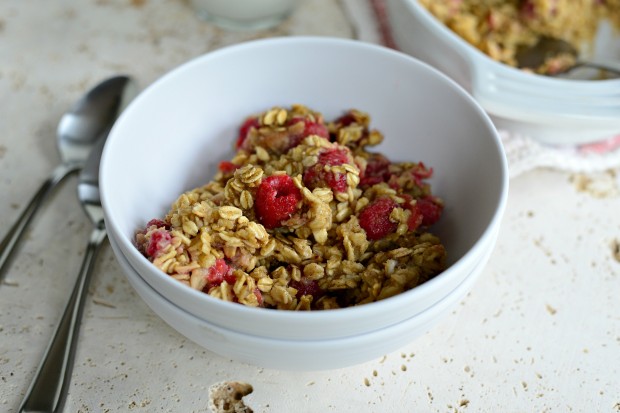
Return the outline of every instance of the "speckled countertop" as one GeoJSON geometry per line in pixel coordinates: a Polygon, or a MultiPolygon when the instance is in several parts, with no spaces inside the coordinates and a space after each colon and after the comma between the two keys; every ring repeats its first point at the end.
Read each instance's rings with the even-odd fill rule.
{"type": "MultiPolygon", "coordinates": [[[[106,242],[99,257],[86,305],[77,356],[66,408],[68,412],[114,412],[119,411],[208,412],[209,388],[215,382],[234,380],[250,383],[255,390],[243,399],[257,412],[620,412],[620,193],[617,169],[589,176],[548,170],[536,170],[512,179],[508,204],[496,249],[478,283],[458,307],[431,332],[398,351],[359,366],[327,372],[290,373],[262,369],[221,358],[188,341],[152,313],[127,283],[106,242]]],[[[195,56],[223,46],[258,37],[308,34],[353,37],[355,32],[338,2],[327,0],[304,0],[291,18],[276,29],[262,32],[226,32],[199,20],[182,0],[111,0],[69,1],[4,0],[0,2],[0,235],[4,234],[39,184],[59,161],[55,146],[55,129],[60,116],[84,91],[103,78],[119,72],[131,73],[144,87],[170,69],[195,56]]],[[[67,299],[82,259],[90,226],[75,197],[75,178],[68,179],[34,222],[0,290],[0,412],[16,412],[67,299]]]]}

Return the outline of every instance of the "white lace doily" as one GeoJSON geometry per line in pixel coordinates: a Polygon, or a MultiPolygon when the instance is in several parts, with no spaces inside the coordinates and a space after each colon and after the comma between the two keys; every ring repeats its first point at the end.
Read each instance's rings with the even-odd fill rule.
{"type": "Polygon", "coordinates": [[[511,178],[525,172],[540,167],[547,167],[576,172],[595,172],[620,167],[620,136],[601,142],[593,144],[578,146],[555,147],[540,143],[533,139],[521,136],[504,131],[500,132],[510,171],[511,178]]]}

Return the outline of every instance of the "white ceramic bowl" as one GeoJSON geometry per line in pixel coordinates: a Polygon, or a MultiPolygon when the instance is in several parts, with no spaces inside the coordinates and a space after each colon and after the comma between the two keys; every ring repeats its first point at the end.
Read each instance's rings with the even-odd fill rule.
{"type": "Polygon", "coordinates": [[[350,40],[296,37],[256,41],[219,50],[191,61],[158,80],[133,101],[116,123],[108,138],[101,162],[100,185],[107,227],[132,267],[161,295],[189,313],[218,326],[243,333],[270,338],[312,340],[348,337],[381,329],[408,319],[442,300],[461,283],[493,245],[507,197],[508,178],[506,162],[497,133],[486,114],[467,93],[441,73],[407,55],[384,48],[350,40]],[[135,231],[153,217],[162,217],[180,193],[207,182],[214,173],[218,162],[231,154],[230,148],[240,122],[245,116],[279,105],[303,103],[332,119],[351,107],[371,113],[373,127],[383,131],[387,139],[378,149],[394,160],[419,160],[434,168],[435,174],[431,182],[435,193],[444,199],[446,206],[443,217],[434,229],[441,237],[448,251],[450,267],[440,275],[415,289],[377,303],[326,312],[291,312],[251,308],[218,300],[182,285],[158,270],[136,250],[132,243],[135,231]]]}
{"type": "Polygon", "coordinates": [[[397,350],[425,333],[442,320],[467,293],[478,278],[493,250],[489,250],[462,283],[436,304],[417,315],[401,322],[369,333],[331,340],[288,340],[268,338],[241,333],[216,325],[187,312],[168,300],[143,280],[125,258],[112,234],[110,242],[119,263],[131,285],[150,308],[169,325],[187,338],[219,355],[266,368],[302,371],[327,370],[346,367],[368,361],[397,350]]]}
{"type": "MultiPolygon", "coordinates": [[[[495,61],[471,45],[444,25],[415,0],[387,0],[387,7],[396,43],[400,49],[434,66],[448,75],[471,93],[474,97],[491,116],[497,127],[522,134],[550,144],[581,144],[608,138],[620,134],[620,79],[593,81],[552,78],[525,72],[495,61]]],[[[599,31],[596,44],[591,53],[601,60],[620,61],[620,36],[604,24],[599,31]]]]}

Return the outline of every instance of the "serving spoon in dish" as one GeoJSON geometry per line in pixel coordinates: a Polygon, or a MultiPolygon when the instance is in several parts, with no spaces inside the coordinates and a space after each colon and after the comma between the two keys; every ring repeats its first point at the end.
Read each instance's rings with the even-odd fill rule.
{"type": "Polygon", "coordinates": [[[571,72],[579,68],[588,68],[600,70],[616,76],[620,76],[620,62],[607,62],[592,60],[585,60],[580,58],[577,49],[572,45],[564,40],[547,36],[541,36],[537,43],[532,46],[523,46],[517,49],[516,56],[517,64],[519,68],[524,68],[535,69],[540,67],[549,59],[563,55],[570,56],[574,63],[556,72],[547,74],[550,76],[557,76],[571,72]]]}
{"type": "Polygon", "coordinates": [[[57,145],[61,158],[61,163],[56,167],[34,195],[26,207],[0,243],[0,282],[6,272],[11,257],[30,222],[43,203],[63,179],[72,173],[81,169],[84,165],[99,136],[112,125],[119,113],[119,99],[128,88],[134,85],[127,76],[114,76],[103,81],[97,85],[80,98],[69,111],[61,117],[57,130],[57,145]]]}

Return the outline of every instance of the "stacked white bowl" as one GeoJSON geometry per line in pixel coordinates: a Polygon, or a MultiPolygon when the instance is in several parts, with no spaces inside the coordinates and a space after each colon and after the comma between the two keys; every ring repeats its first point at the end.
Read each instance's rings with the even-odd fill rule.
{"type": "Polygon", "coordinates": [[[340,39],[299,37],[257,41],[222,49],[193,60],[158,80],[133,101],[117,122],[108,139],[102,159],[100,181],[106,224],[116,257],[132,285],[149,306],[171,326],[200,345],[224,356],[266,367],[293,370],[332,369],[365,361],[399,349],[439,321],[471,288],[492,253],[508,193],[507,166],[498,136],[488,116],[461,87],[434,69],[402,53],[364,43],[340,39]],[[354,107],[372,115],[371,126],[383,132],[386,140],[376,149],[396,161],[422,161],[433,168],[432,189],[446,204],[442,219],[433,228],[448,250],[449,268],[433,279],[409,291],[375,303],[342,309],[316,312],[296,312],[252,308],[219,300],[181,284],[152,265],[133,245],[134,234],[153,217],[163,217],[180,193],[210,181],[220,160],[229,158],[239,124],[246,116],[277,106],[287,106],[299,102],[323,113],[330,120],[354,107]]]}
{"type": "MultiPolygon", "coordinates": [[[[497,127],[537,139],[545,143],[562,145],[588,143],[620,135],[620,79],[596,80],[563,79],[528,73],[495,61],[471,45],[443,24],[415,0],[388,0],[387,5],[396,43],[400,49],[434,66],[448,75],[471,93],[474,97],[491,116],[497,127]]],[[[605,61],[620,61],[620,35],[607,24],[602,24],[589,56],[605,61]]]]}
{"type": "MultiPolygon", "coordinates": [[[[414,316],[395,324],[365,333],[330,339],[317,338],[321,334],[311,334],[312,338],[283,339],[260,335],[249,334],[215,324],[208,318],[202,318],[188,311],[167,299],[141,277],[139,273],[128,262],[114,238],[110,236],[110,242],[117,259],[132,286],[149,307],[178,332],[204,347],[222,356],[263,367],[284,370],[324,370],[345,367],[367,361],[382,356],[407,344],[428,331],[436,324],[469,292],[482,271],[492,251],[490,247],[487,253],[467,276],[464,281],[442,299],[414,316]]],[[[319,329],[308,332],[320,333],[319,329]]],[[[259,323],[265,327],[270,323],[259,323]]]]}

